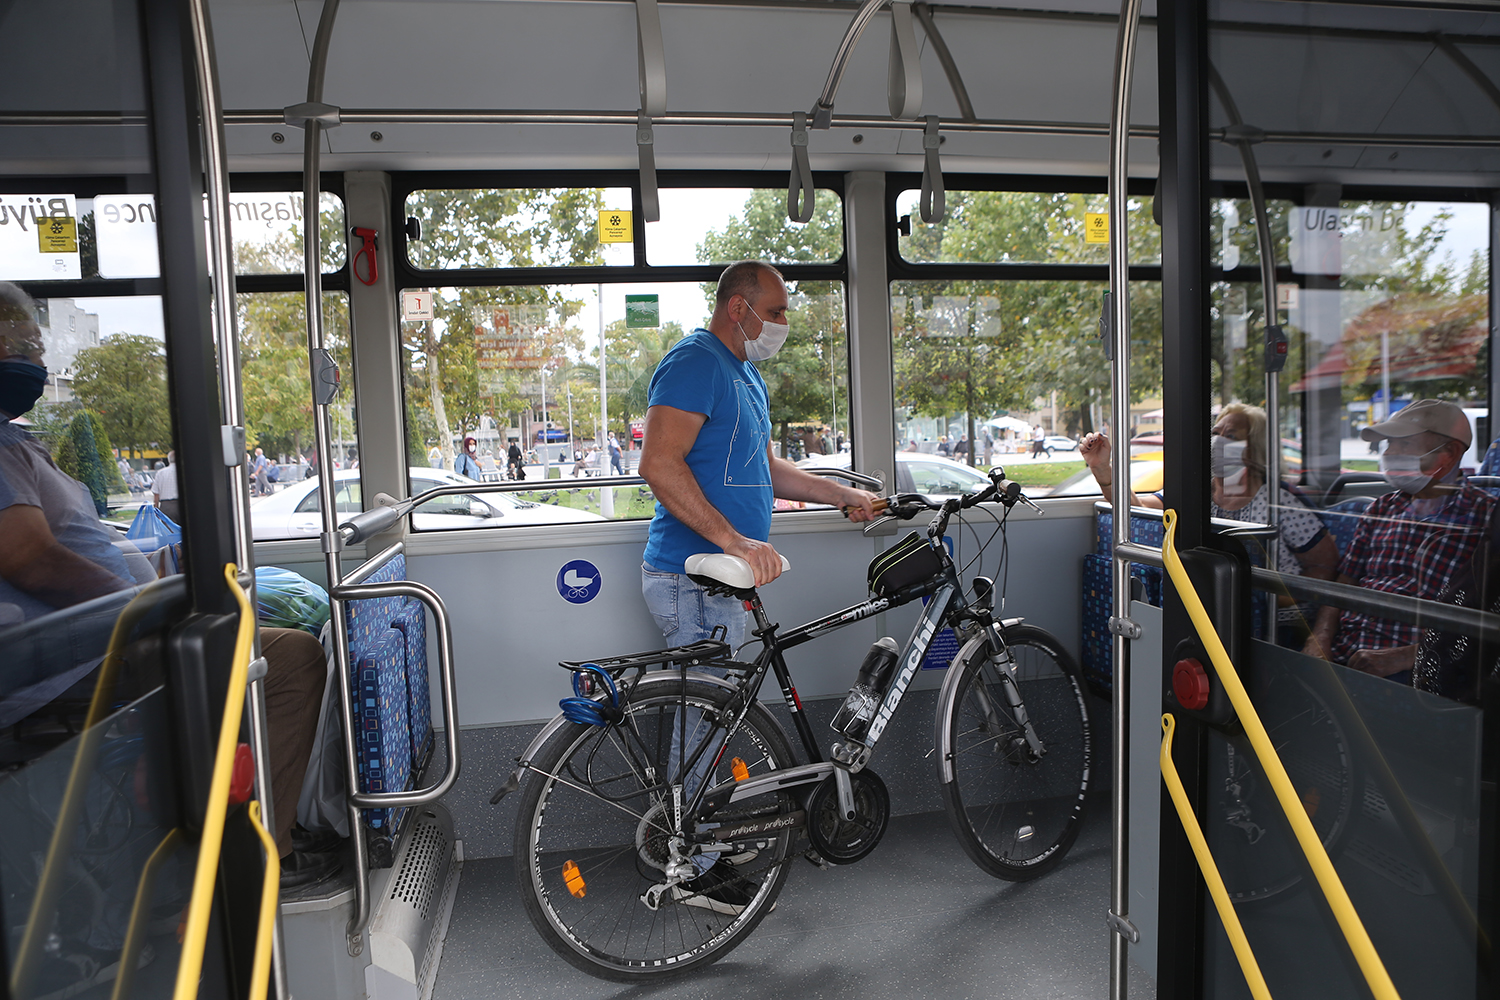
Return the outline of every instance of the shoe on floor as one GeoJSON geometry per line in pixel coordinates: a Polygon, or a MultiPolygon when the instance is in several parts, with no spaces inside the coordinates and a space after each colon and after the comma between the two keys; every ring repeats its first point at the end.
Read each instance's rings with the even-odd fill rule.
{"type": "Polygon", "coordinates": [[[280,885],[282,889],[291,889],[315,884],[328,878],[337,872],[340,868],[339,856],[334,853],[320,853],[299,851],[295,850],[281,859],[280,885]]]}
{"type": "MultiPolygon", "coordinates": [[[[119,952],[100,949],[81,944],[67,944],[61,954],[43,956],[41,965],[33,982],[31,996],[35,1000],[66,1000],[94,986],[112,981],[118,976],[119,952]]],[[[142,947],[137,960],[137,968],[144,967],[154,959],[154,950],[148,941],[142,947]]]]}
{"type": "Polygon", "coordinates": [[[695,878],[681,883],[673,888],[674,898],[688,905],[708,909],[720,914],[730,916],[738,915],[752,899],[753,895],[742,881],[723,867],[715,865],[695,878]]]}
{"type": "Polygon", "coordinates": [[[309,831],[298,824],[292,827],[291,840],[294,851],[306,853],[328,853],[340,850],[345,839],[332,830],[309,831]]]}

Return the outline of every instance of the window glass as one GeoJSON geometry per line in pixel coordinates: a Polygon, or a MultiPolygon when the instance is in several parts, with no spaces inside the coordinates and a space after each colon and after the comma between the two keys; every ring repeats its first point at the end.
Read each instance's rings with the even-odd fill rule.
{"type": "Polygon", "coordinates": [[[831,263],[840,260],[844,254],[842,201],[837,193],[824,189],[817,190],[814,215],[806,225],[788,221],[785,189],[664,188],[659,191],[661,221],[646,224],[647,260],[655,266],[705,263],[728,264],[744,258],[746,248],[753,245],[758,252],[753,256],[774,264],[831,263]]]}
{"type": "Polygon", "coordinates": [[[631,220],[632,193],[629,188],[539,188],[535,189],[462,189],[414,191],[406,197],[406,214],[420,221],[421,239],[407,242],[409,258],[414,267],[430,270],[547,267],[626,266],[634,263],[631,220]]]}
{"type": "MultiPolygon", "coordinates": [[[[321,530],[316,488],[317,454],[307,357],[305,297],[300,291],[269,293],[242,293],[238,296],[241,374],[246,423],[246,444],[251,477],[251,516],[253,536],[257,541],[316,536],[321,530]]],[[[357,429],[353,417],[353,394],[344,390],[330,406],[333,460],[340,510],[360,511],[357,429]]],[[[325,342],[344,373],[350,372],[348,298],[345,292],[325,292],[323,315],[325,342]]]]}
{"type": "MultiPolygon", "coordinates": [[[[146,278],[159,276],[155,199],[151,194],[110,194],[79,200],[83,277],[124,278],[146,278]]],[[[229,219],[237,274],[299,274],[303,271],[302,192],[231,192],[229,219]]],[[[341,269],[345,258],[345,231],[343,203],[338,196],[325,192],[320,195],[321,259],[325,274],[341,269]]]]}
{"type": "MultiPolygon", "coordinates": [[[[1108,264],[1108,200],[1104,194],[991,191],[947,191],[944,220],[930,225],[921,221],[918,189],[907,189],[897,196],[897,215],[911,230],[897,239],[902,259],[915,263],[1007,263],[1108,264]]],[[[1160,229],[1152,220],[1152,199],[1148,196],[1129,197],[1130,260],[1134,264],[1160,263],[1160,229]]]]}
{"type": "MultiPolygon", "coordinates": [[[[1076,452],[1076,440],[1087,432],[1105,429],[1109,418],[1109,367],[1097,334],[1104,282],[951,281],[947,280],[893,282],[891,292],[897,439],[900,452],[935,455],[979,468],[998,462],[1011,467],[1011,476],[1033,496],[1099,492],[1076,452]],[[1037,432],[1066,437],[1039,450],[1038,461],[1031,463],[1032,441],[1037,432]]],[[[1132,412],[1142,412],[1161,406],[1161,287],[1153,281],[1132,284],[1132,412]]]]}
{"type": "MultiPolygon", "coordinates": [[[[433,322],[403,322],[408,456],[411,468],[454,470],[465,436],[476,439],[476,480],[507,479],[513,444],[526,480],[575,479],[606,473],[632,474],[637,464],[651,377],[668,348],[711,316],[713,286],[697,283],[619,283],[615,284],[435,289],[433,322]],[[599,360],[601,338],[604,346],[604,429],[600,427],[601,380],[599,360]]],[[[788,458],[849,447],[848,363],[843,286],[838,282],[789,282],[791,338],[774,359],[759,365],[770,387],[773,448],[788,458]]],[[[634,487],[615,491],[622,498],[603,511],[598,490],[556,495],[558,503],[618,518],[652,516],[655,501],[634,487]]],[[[513,513],[515,524],[546,520],[546,511],[525,508],[513,513]]]]}
{"type": "Polygon", "coordinates": [[[53,298],[37,300],[35,313],[48,380],[34,408],[12,422],[36,435],[65,473],[85,483],[105,519],[127,525],[141,505],[151,503],[151,486],[158,464],[165,464],[172,436],[167,393],[163,319],[158,296],[53,298]],[[80,440],[93,440],[97,457],[79,451],[80,440]]]}

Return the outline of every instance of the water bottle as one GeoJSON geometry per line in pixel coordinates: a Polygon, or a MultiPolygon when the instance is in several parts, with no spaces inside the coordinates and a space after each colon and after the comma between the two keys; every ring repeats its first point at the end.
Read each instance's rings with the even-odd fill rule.
{"type": "Polygon", "coordinates": [[[862,739],[882,700],[899,653],[897,643],[891,637],[883,637],[872,644],[860,667],[855,683],[832,721],[832,728],[856,740],[862,739]]]}

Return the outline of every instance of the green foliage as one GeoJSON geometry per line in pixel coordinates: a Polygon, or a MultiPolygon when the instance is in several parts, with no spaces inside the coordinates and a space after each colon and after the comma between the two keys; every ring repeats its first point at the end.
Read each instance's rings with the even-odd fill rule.
{"type": "Polygon", "coordinates": [[[98,415],[86,410],[75,415],[55,459],[60,469],[86,486],[101,518],[108,514],[107,497],[112,488],[123,492],[125,487],[115,463],[108,439],[103,430],[98,415]]]}
{"type": "Polygon", "coordinates": [[[133,457],[145,448],[163,448],[170,439],[171,431],[167,394],[164,346],[159,340],[145,335],[119,333],[106,337],[99,345],[79,351],[75,359],[73,391],[82,406],[98,414],[107,437],[133,457]]]}
{"type": "MultiPolygon", "coordinates": [[[[315,439],[306,334],[305,294],[298,292],[277,293],[245,293],[237,296],[242,382],[248,447],[261,447],[270,453],[302,454],[312,447],[315,439]]],[[[350,365],[347,298],[343,293],[325,293],[323,315],[325,342],[346,374],[350,365]]],[[[335,407],[348,405],[348,398],[335,400],[335,407]]]]}
{"type": "MultiPolygon", "coordinates": [[[[831,282],[793,281],[788,284],[791,300],[788,315],[792,331],[787,342],[772,360],[756,364],[767,383],[770,399],[770,417],[784,454],[789,454],[795,425],[826,425],[848,432],[848,352],[842,284],[831,282]]],[[[826,262],[843,257],[841,203],[825,193],[819,200],[813,217],[805,226],[787,220],[784,191],[760,188],[751,193],[740,216],[730,220],[722,231],[709,232],[697,250],[700,262],[731,262],[750,258],[777,262],[826,262]]],[[[707,311],[712,312],[714,285],[703,285],[707,311]]]]}

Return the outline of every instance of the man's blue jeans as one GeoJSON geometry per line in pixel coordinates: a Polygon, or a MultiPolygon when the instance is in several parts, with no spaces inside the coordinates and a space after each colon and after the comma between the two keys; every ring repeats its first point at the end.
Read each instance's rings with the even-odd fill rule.
{"type": "MultiPolygon", "coordinates": [[[[670,646],[684,645],[710,638],[715,626],[723,625],[731,652],[736,651],[744,641],[747,613],[741,600],[725,596],[712,596],[686,575],[659,571],[643,562],[642,587],[647,607],[670,646]]],[[[710,727],[698,709],[688,708],[680,720],[672,719],[672,739],[668,766],[673,781],[684,757],[682,736],[685,732],[688,758],[707,735],[710,727]]],[[[708,774],[714,753],[706,751],[684,780],[684,797],[692,797],[708,774]]],[[[704,854],[694,860],[701,872],[717,861],[717,854],[704,854]]],[[[699,666],[696,670],[724,677],[728,672],[699,666]]]]}

